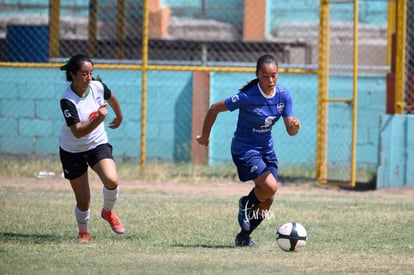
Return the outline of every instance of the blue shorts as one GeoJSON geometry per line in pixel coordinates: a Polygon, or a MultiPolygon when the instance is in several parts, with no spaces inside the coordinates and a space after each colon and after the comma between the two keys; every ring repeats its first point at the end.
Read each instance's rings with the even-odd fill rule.
{"type": "Polygon", "coordinates": [[[241,155],[236,155],[232,154],[233,161],[237,168],[239,179],[244,182],[246,181],[253,180],[265,172],[270,171],[277,180],[278,178],[278,161],[275,153],[273,150],[265,154],[260,153],[259,151],[254,150],[250,150],[241,155]]]}
{"type": "Polygon", "coordinates": [[[83,175],[87,171],[88,165],[92,167],[101,160],[107,158],[113,159],[112,146],[108,143],[99,145],[95,148],[85,152],[78,153],[74,153],[68,152],[60,148],[60,157],[65,178],[70,180],[71,179],[75,179],[83,175]]]}

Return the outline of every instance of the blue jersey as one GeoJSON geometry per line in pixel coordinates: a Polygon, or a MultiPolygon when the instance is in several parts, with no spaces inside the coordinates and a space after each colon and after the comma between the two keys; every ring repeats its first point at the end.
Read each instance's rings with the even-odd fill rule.
{"type": "Polygon", "coordinates": [[[277,85],[273,94],[268,96],[262,92],[258,84],[247,90],[238,93],[223,100],[226,106],[231,112],[239,108],[239,112],[237,126],[233,139],[231,149],[232,154],[238,155],[250,150],[256,150],[264,153],[273,150],[273,143],[271,131],[274,124],[282,117],[288,117],[293,116],[292,100],[289,91],[284,87],[277,85]]]}

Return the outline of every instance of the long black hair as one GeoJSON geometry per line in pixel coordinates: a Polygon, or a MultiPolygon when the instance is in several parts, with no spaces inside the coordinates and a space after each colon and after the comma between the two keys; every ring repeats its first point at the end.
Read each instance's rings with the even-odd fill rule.
{"type": "Polygon", "coordinates": [[[93,63],[91,59],[87,56],[81,54],[77,54],[77,55],[72,56],[68,62],[64,65],[60,67],[61,70],[65,70],[66,72],[66,77],[67,81],[73,81],[72,77],[70,73],[71,72],[75,74],[80,70],[84,62],[90,62],[93,66],[93,63]]]}
{"type": "MultiPolygon", "coordinates": [[[[272,55],[267,54],[260,56],[257,61],[256,68],[256,75],[257,75],[260,69],[263,64],[270,64],[275,63],[277,67],[278,65],[277,61],[272,55]]],[[[255,85],[260,81],[258,80],[260,79],[256,78],[250,81],[245,85],[241,88],[239,90],[243,92],[249,89],[255,85]]]]}

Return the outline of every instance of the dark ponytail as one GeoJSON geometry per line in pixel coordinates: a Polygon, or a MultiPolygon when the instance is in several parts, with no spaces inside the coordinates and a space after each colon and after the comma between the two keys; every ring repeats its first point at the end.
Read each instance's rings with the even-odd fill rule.
{"type": "Polygon", "coordinates": [[[239,91],[243,92],[247,90],[256,85],[257,85],[257,84],[259,81],[257,77],[256,79],[254,79],[250,81],[245,85],[241,88],[240,87],[239,91]]]}

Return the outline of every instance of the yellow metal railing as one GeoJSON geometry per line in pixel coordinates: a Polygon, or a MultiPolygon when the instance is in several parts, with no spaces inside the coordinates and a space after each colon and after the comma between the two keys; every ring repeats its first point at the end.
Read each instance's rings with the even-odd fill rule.
{"type": "Polygon", "coordinates": [[[49,6],[49,15],[50,19],[49,28],[49,57],[55,58],[59,56],[59,28],[60,6],[60,1],[58,0],[51,0],[49,6]]]}
{"type": "Polygon", "coordinates": [[[353,44],[353,103],[352,108],[353,106],[352,126],[351,159],[351,180],[347,185],[351,187],[355,187],[356,179],[356,151],[357,129],[357,123],[358,89],[358,25],[359,19],[358,0],[354,0],[354,28],[353,33],[354,31],[353,44]]]}
{"type": "Polygon", "coordinates": [[[407,0],[398,0],[397,5],[397,41],[398,49],[396,52],[396,65],[395,88],[395,114],[404,114],[405,99],[405,80],[406,70],[405,66],[406,56],[406,33],[407,11],[407,0]]]}
{"type": "Polygon", "coordinates": [[[328,80],[329,70],[329,55],[330,43],[329,39],[330,35],[329,28],[330,9],[329,0],[320,0],[320,14],[319,37],[319,59],[318,82],[318,105],[317,128],[317,137],[316,160],[316,176],[320,183],[326,183],[327,172],[326,169],[326,159],[327,151],[326,153],[327,135],[327,121],[328,111],[326,99],[328,98],[328,88],[329,84],[328,80]]]}
{"type": "Polygon", "coordinates": [[[142,43],[142,65],[141,69],[142,79],[141,105],[141,133],[140,164],[142,169],[145,165],[146,161],[146,123],[147,111],[146,113],[147,107],[147,78],[148,56],[148,31],[149,21],[148,0],[144,0],[143,13],[143,20],[142,43]]]}
{"type": "Polygon", "coordinates": [[[353,45],[353,95],[351,99],[333,98],[329,98],[329,74],[330,40],[330,0],[321,0],[320,2],[319,59],[318,84],[318,110],[316,168],[316,174],[318,181],[322,184],[327,184],[348,187],[355,187],[356,179],[356,155],[357,121],[358,69],[358,0],[354,0],[353,45]],[[341,181],[333,179],[328,179],[328,161],[327,157],[328,139],[328,103],[346,103],[353,107],[352,118],[352,127],[351,156],[351,173],[349,181],[341,181]]]}
{"type": "MultiPolygon", "coordinates": [[[[255,68],[251,67],[234,67],[212,66],[192,66],[170,65],[153,65],[147,64],[146,69],[148,71],[179,71],[218,72],[241,73],[255,73],[255,68]]],[[[0,67],[19,68],[58,68],[63,64],[57,63],[40,63],[18,62],[0,62],[0,67]]],[[[142,70],[143,66],[140,64],[114,64],[94,63],[94,68],[98,69],[107,70],[142,70]]],[[[307,69],[285,68],[279,68],[278,72],[282,74],[304,74],[313,75],[318,74],[318,70],[314,69],[307,69]]]]}

